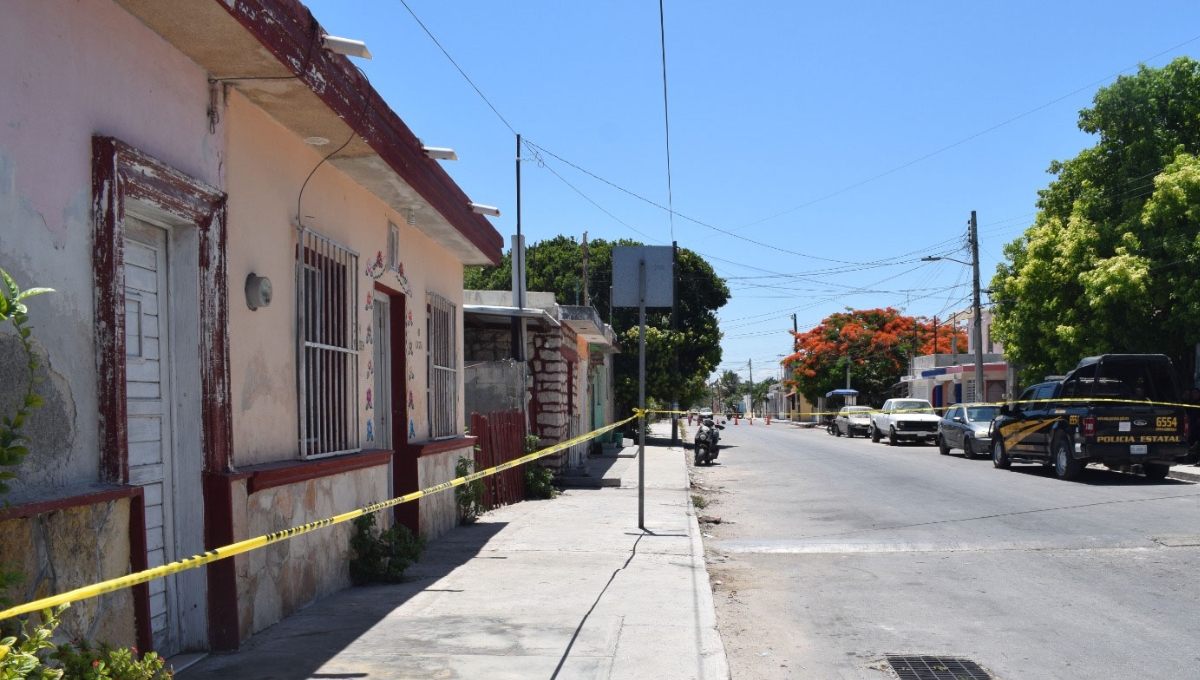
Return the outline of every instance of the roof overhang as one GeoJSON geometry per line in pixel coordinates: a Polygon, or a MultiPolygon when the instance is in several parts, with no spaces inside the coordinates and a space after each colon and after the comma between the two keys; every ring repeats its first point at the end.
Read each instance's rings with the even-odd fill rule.
{"type": "Polygon", "coordinates": [[[521,318],[535,321],[547,328],[555,328],[560,327],[560,323],[544,310],[536,308],[522,308],[502,306],[478,305],[463,305],[464,318],[468,318],[487,323],[506,323],[514,318],[521,318]]]}
{"type": "Polygon", "coordinates": [[[504,240],[486,218],[471,211],[469,198],[438,163],[424,154],[422,144],[347,57],[326,51],[319,44],[324,32],[307,7],[296,0],[115,0],[122,6],[217,79],[239,79],[225,81],[302,140],[320,136],[332,145],[348,139],[352,140],[327,161],[389,205],[466,265],[497,265],[501,262],[504,240]]]}
{"type": "Polygon", "coordinates": [[[612,328],[603,323],[597,310],[589,305],[559,305],[559,313],[561,320],[589,343],[596,346],[602,350],[616,348],[617,344],[612,328]]]}

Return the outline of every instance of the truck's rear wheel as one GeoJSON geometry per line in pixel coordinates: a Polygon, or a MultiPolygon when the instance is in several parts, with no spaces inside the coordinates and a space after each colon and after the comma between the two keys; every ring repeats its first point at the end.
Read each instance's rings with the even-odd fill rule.
{"type": "Polygon", "coordinates": [[[1143,463],[1143,472],[1146,478],[1152,480],[1160,480],[1165,479],[1168,475],[1170,467],[1168,464],[1154,463],[1143,463]]]}
{"type": "Polygon", "coordinates": [[[1069,441],[1065,435],[1057,434],[1054,439],[1052,450],[1056,475],[1061,479],[1070,481],[1079,478],[1085,467],[1084,461],[1074,458],[1069,441]]]}
{"type": "Polygon", "coordinates": [[[1009,469],[1012,464],[1004,449],[1003,441],[998,437],[993,440],[992,451],[992,459],[994,466],[999,469],[1009,469]]]}
{"type": "Polygon", "coordinates": [[[871,428],[871,439],[873,443],[879,443],[881,439],[881,434],[876,426],[872,423],[871,428]]]}

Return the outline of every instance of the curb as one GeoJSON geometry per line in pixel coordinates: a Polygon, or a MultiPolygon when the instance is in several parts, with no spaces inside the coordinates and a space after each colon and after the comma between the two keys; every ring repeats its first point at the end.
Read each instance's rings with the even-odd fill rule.
{"type": "Polygon", "coordinates": [[[1188,466],[1188,469],[1175,468],[1171,468],[1168,474],[1168,478],[1189,482],[1200,483],[1200,468],[1188,466]]]}
{"type": "Polygon", "coordinates": [[[689,525],[689,535],[691,542],[691,556],[693,575],[703,573],[703,582],[695,582],[694,589],[696,600],[699,655],[701,678],[718,678],[725,680],[732,678],[723,641],[718,631],[711,583],[705,560],[705,553],[697,516],[690,498],[690,483],[685,449],[683,456],[684,496],[689,525]]]}

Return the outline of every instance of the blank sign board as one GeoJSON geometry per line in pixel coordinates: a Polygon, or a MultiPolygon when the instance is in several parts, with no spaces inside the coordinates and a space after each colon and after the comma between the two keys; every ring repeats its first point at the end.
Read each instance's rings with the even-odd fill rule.
{"type": "Polygon", "coordinates": [[[671,307],[673,303],[673,249],[669,246],[615,246],[613,250],[613,305],[617,307],[640,307],[642,297],[639,284],[641,263],[645,262],[645,307],[671,307]]]}

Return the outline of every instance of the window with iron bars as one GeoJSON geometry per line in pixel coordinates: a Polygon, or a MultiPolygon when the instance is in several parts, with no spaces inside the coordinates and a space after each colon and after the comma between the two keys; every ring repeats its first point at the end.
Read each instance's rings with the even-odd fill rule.
{"type": "Polygon", "coordinates": [[[296,268],[297,290],[297,368],[299,411],[299,454],[301,458],[316,458],[360,451],[358,385],[358,331],[356,318],[358,255],[328,238],[304,229],[297,249],[296,268]]]}
{"type": "Polygon", "coordinates": [[[458,406],[456,332],[456,306],[446,299],[434,294],[429,294],[427,303],[428,319],[428,405],[431,439],[448,439],[458,435],[457,418],[458,406]]]}

